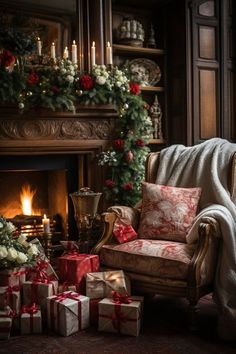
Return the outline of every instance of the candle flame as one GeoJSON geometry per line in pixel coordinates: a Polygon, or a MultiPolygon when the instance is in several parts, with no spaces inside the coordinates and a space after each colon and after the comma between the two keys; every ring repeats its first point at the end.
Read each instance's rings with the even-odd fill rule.
{"type": "Polygon", "coordinates": [[[95,47],[95,41],[92,42],[92,47],[95,47]]]}
{"type": "Polygon", "coordinates": [[[73,45],[77,44],[76,43],[74,39],[73,41],[73,45]]]}
{"type": "Polygon", "coordinates": [[[111,46],[109,40],[107,43],[107,47],[110,47],[111,46]]]}
{"type": "Polygon", "coordinates": [[[40,37],[38,37],[37,40],[40,41],[40,37]]]}
{"type": "Polygon", "coordinates": [[[55,44],[56,43],[52,42],[52,46],[55,46],[55,44]]]}
{"type": "Polygon", "coordinates": [[[34,215],[34,212],[32,207],[32,203],[34,196],[36,192],[36,188],[35,190],[31,190],[31,186],[29,184],[26,184],[22,187],[21,191],[20,196],[22,213],[25,215],[34,215]]]}
{"type": "Polygon", "coordinates": [[[46,219],[47,217],[45,213],[43,219],[46,219]]]}

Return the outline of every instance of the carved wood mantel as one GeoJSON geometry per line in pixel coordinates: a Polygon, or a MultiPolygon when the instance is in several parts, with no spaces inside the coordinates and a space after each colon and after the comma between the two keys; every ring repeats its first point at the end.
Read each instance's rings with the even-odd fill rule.
{"type": "Polygon", "coordinates": [[[115,125],[115,121],[118,115],[113,105],[86,106],[78,107],[78,112],[74,114],[69,112],[33,111],[21,115],[14,107],[5,107],[0,109],[0,155],[17,155],[21,153],[48,153],[64,151],[78,151],[86,149],[103,149],[113,137],[115,125]]]}

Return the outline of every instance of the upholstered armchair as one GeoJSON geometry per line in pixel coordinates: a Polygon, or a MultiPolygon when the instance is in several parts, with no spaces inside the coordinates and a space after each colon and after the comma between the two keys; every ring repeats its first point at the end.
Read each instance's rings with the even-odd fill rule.
{"type": "MultiPolygon", "coordinates": [[[[187,298],[189,302],[189,309],[192,316],[192,325],[194,322],[198,299],[208,293],[212,292],[213,288],[220,236],[220,230],[218,222],[212,217],[202,217],[197,228],[197,236],[193,242],[182,239],[177,237],[169,238],[142,237],[142,232],[146,232],[145,227],[140,229],[141,215],[142,211],[141,207],[134,208],[119,206],[112,206],[102,216],[104,224],[104,232],[102,237],[96,246],[94,252],[100,254],[101,264],[108,268],[121,269],[129,276],[133,292],[137,291],[143,294],[147,293],[183,297],[187,298]],[[138,233],[137,239],[122,243],[118,243],[114,236],[113,231],[117,221],[122,221],[123,225],[131,225],[138,233]]],[[[156,184],[156,178],[158,171],[160,153],[149,153],[146,163],[146,175],[145,181],[152,184],[156,184]]],[[[231,195],[235,193],[235,171],[236,155],[232,154],[227,172],[228,178],[228,187],[231,195]]],[[[200,212],[199,205],[196,213],[200,212]]],[[[207,199],[205,195],[203,199],[207,199]]]]}

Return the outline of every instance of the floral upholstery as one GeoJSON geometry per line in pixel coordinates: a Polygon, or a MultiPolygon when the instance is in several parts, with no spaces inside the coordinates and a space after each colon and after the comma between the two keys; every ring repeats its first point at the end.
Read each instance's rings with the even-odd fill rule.
{"type": "Polygon", "coordinates": [[[201,192],[201,188],[183,188],[168,186],[158,185],[150,183],[144,182],[143,187],[141,218],[138,231],[140,237],[150,239],[160,239],[184,242],[186,242],[186,236],[192,225],[196,213],[201,192]]]}
{"type": "Polygon", "coordinates": [[[146,275],[153,276],[157,275],[162,278],[170,278],[178,280],[182,280],[186,279],[188,272],[188,267],[194,252],[195,244],[190,244],[160,240],[137,239],[126,243],[117,245],[104,245],[101,250],[100,255],[101,263],[109,267],[120,268],[124,270],[146,275]]]}

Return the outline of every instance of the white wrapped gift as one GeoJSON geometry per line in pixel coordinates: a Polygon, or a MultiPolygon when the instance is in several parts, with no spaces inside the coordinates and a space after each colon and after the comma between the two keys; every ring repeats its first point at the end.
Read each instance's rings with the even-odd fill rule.
{"type": "Polygon", "coordinates": [[[12,325],[12,312],[9,306],[6,306],[4,310],[0,310],[0,339],[9,339],[12,325]]]}
{"type": "Polygon", "coordinates": [[[89,325],[89,298],[72,291],[67,291],[62,293],[55,296],[48,297],[47,300],[48,327],[52,330],[55,331],[64,336],[68,336],[72,334],[88,327],[89,325]]]}
{"type": "Polygon", "coordinates": [[[111,270],[113,271],[96,272],[86,273],[86,295],[91,299],[102,298],[107,297],[111,297],[112,291],[116,291],[120,293],[126,294],[130,295],[130,288],[129,281],[122,270],[111,270]]]}
{"type": "Polygon", "coordinates": [[[34,303],[31,307],[26,305],[22,307],[22,312],[21,316],[20,321],[21,334],[23,335],[33,333],[41,333],[42,331],[42,322],[41,311],[34,303]]]}
{"type": "Polygon", "coordinates": [[[118,333],[134,336],[138,336],[140,331],[141,326],[142,306],[142,302],[138,300],[133,300],[129,303],[122,303],[116,302],[111,298],[106,298],[102,300],[98,303],[99,311],[99,323],[98,330],[107,332],[118,333]]]}

